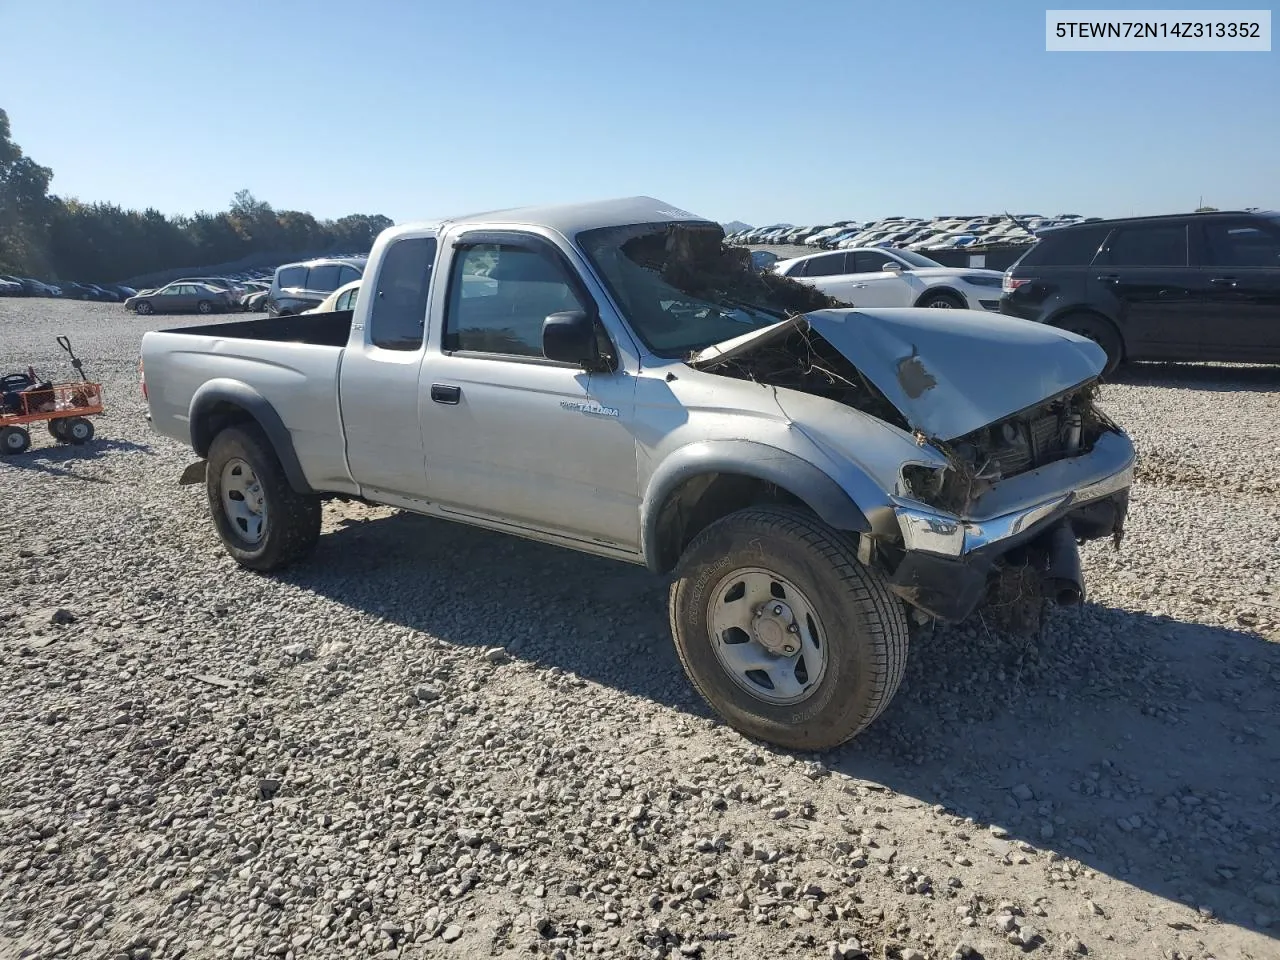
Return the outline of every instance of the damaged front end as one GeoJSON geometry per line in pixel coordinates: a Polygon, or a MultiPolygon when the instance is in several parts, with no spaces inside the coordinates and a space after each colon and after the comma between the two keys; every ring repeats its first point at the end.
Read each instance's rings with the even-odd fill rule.
{"type": "Polygon", "coordinates": [[[955,622],[986,606],[1013,628],[1034,623],[1044,599],[1064,605],[1083,602],[1085,592],[1078,543],[1122,534],[1135,455],[1128,437],[1096,406],[1096,379],[1104,360],[1095,346],[1047,327],[957,323],[953,311],[884,311],[822,311],[703,350],[689,362],[706,371],[832,399],[912,434],[919,457],[905,457],[895,489],[887,491],[891,513],[863,538],[862,558],[880,567],[896,595],[929,617],[955,622]]]}

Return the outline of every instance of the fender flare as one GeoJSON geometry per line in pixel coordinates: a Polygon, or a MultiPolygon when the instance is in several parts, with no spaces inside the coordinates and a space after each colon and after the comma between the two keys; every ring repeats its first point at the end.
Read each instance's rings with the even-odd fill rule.
{"type": "Polygon", "coordinates": [[[771,483],[799,498],[823,521],[837,530],[862,533],[872,532],[872,526],[862,510],[839,484],[820,468],[796,455],[762,443],[744,440],[696,441],[677,450],[662,461],[651,477],[641,504],[641,550],[647,567],[654,572],[664,573],[658,528],[663,507],[672,493],[686,481],[702,474],[717,473],[743,475],[771,483]]]}
{"type": "Polygon", "coordinates": [[[291,487],[299,493],[308,494],[314,493],[303,472],[293,444],[290,432],[273,406],[256,390],[242,382],[226,378],[215,378],[204,383],[197,389],[190,402],[188,419],[192,448],[199,457],[206,458],[216,432],[210,415],[217,404],[228,403],[244,410],[266,435],[279,459],[291,487]]]}

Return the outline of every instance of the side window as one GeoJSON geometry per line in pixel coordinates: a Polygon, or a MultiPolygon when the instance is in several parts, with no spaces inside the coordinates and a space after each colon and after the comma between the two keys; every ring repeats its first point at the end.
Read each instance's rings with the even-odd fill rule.
{"type": "Polygon", "coordinates": [[[344,264],[339,267],[339,278],[338,287],[342,286],[350,282],[360,279],[361,273],[352,266],[344,264]]]}
{"type": "Polygon", "coordinates": [[[1073,228],[1060,231],[1052,230],[1043,233],[1035,246],[1022,259],[1021,264],[1028,266],[1050,265],[1055,266],[1087,266],[1092,263],[1110,231],[1110,227],[1089,227],[1085,228],[1073,228]]]}
{"type": "Polygon", "coordinates": [[[353,309],[356,290],[349,290],[339,296],[335,306],[336,311],[343,311],[353,309]]]}
{"type": "Polygon", "coordinates": [[[279,269],[277,276],[279,288],[295,288],[305,286],[307,277],[307,268],[303,266],[290,266],[279,269]]]}
{"type": "Polygon", "coordinates": [[[320,292],[331,292],[339,287],[339,266],[334,264],[311,266],[305,287],[310,290],[320,292]]]}
{"type": "Polygon", "coordinates": [[[1105,254],[1107,264],[1117,266],[1152,267],[1187,265],[1187,234],[1185,225],[1181,224],[1121,227],[1113,234],[1105,254]]]}
{"type": "Polygon", "coordinates": [[[376,346],[397,350],[417,350],[423,343],[431,275],[437,244],[435,237],[412,237],[394,241],[384,252],[375,284],[369,286],[373,298],[369,321],[371,342],[376,346]]]}
{"type": "Polygon", "coordinates": [[[542,326],[547,315],[564,311],[586,309],[570,281],[563,265],[549,253],[521,246],[501,244],[482,244],[460,248],[454,259],[450,281],[450,298],[444,326],[444,349],[542,358],[542,326]]]}
{"type": "Polygon", "coordinates": [[[882,272],[884,264],[893,259],[883,254],[864,251],[850,253],[849,257],[852,262],[850,272],[855,273],[865,273],[882,272]]]}
{"type": "Polygon", "coordinates": [[[809,277],[814,277],[840,275],[845,272],[845,253],[837,253],[816,257],[806,261],[804,276],[809,277]]]}
{"type": "Polygon", "coordinates": [[[1204,228],[1208,246],[1208,261],[1210,265],[1230,267],[1280,267],[1280,238],[1255,226],[1243,223],[1205,223],[1204,228]]]}

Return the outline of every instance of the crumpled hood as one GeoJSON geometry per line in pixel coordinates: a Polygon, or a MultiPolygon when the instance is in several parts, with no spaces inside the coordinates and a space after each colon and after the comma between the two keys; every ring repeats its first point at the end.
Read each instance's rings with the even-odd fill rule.
{"type": "Polygon", "coordinates": [[[1086,383],[1101,374],[1106,360],[1104,351],[1092,341],[1043,324],[977,311],[919,308],[827,309],[796,317],[707,348],[691,357],[691,365],[709,370],[722,361],[747,353],[806,323],[846,357],[900,411],[912,428],[933,439],[952,440],[1086,383]]]}

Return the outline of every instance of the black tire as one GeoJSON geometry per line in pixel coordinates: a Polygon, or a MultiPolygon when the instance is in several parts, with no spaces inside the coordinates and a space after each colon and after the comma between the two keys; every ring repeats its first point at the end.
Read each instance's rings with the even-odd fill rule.
{"type": "Polygon", "coordinates": [[[672,634],[680,660],[693,686],[725,721],[745,734],[791,749],[826,750],[848,741],[868,726],[885,708],[898,688],[905,668],[909,630],[903,605],[889,590],[881,575],[858,562],[853,543],[806,511],[782,507],[758,507],[735,512],[704,529],[684,551],[670,594],[669,611],[672,634]],[[732,571],[760,567],[798,586],[813,602],[827,646],[825,673],[803,700],[789,704],[774,704],[750,694],[723,665],[713,646],[709,622],[712,594],[732,571]]]}
{"type": "Polygon", "coordinates": [[[1123,347],[1120,336],[1113,325],[1108,321],[1089,313],[1073,313],[1060,318],[1054,322],[1055,326],[1094,341],[1103,349],[1107,357],[1107,361],[1103,371],[1104,377],[1113,374],[1123,360],[1123,347]]]}
{"type": "Polygon", "coordinates": [[[268,438],[256,424],[243,424],[224,429],[214,439],[209,450],[206,474],[206,488],[212,519],[228,553],[241,565],[257,571],[275,570],[301,560],[313,550],[320,533],[322,504],[318,497],[299,493],[292,488],[268,438]],[[238,459],[248,464],[257,478],[265,507],[262,535],[256,542],[244,536],[224,507],[223,474],[228,462],[238,459]]]}
{"type": "Polygon", "coordinates": [[[65,424],[62,428],[64,442],[76,445],[82,445],[91,441],[96,433],[92,421],[82,417],[67,418],[65,424]]]}
{"type": "Polygon", "coordinates": [[[0,455],[18,455],[30,448],[30,433],[20,426],[10,426],[0,429],[0,455]]]}
{"type": "Polygon", "coordinates": [[[141,301],[135,305],[134,309],[136,314],[141,315],[151,315],[153,312],[153,307],[148,301],[141,301]]]}
{"type": "Polygon", "coordinates": [[[202,300],[197,303],[197,312],[204,314],[210,314],[213,310],[213,305],[210,301],[202,300]]]}
{"type": "Polygon", "coordinates": [[[961,298],[955,294],[943,291],[927,292],[918,301],[917,306],[930,308],[953,309],[968,309],[968,304],[961,298]]]}
{"type": "Polygon", "coordinates": [[[67,418],[57,418],[48,421],[48,430],[50,434],[58,443],[67,443],[65,428],[67,418]]]}

